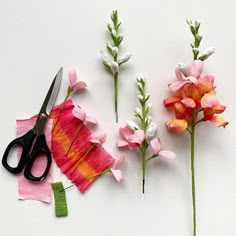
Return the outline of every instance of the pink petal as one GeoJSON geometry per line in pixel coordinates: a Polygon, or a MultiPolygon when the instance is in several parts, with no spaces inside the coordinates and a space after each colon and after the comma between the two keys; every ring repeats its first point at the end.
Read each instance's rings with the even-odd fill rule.
{"type": "Polygon", "coordinates": [[[190,98],[185,98],[181,100],[181,103],[185,105],[186,107],[193,108],[197,105],[196,104],[194,100],[190,98]]]}
{"type": "Polygon", "coordinates": [[[155,138],[151,140],[150,143],[151,146],[154,152],[154,154],[158,155],[160,151],[161,147],[160,140],[157,138],[155,138]]]}
{"type": "Polygon", "coordinates": [[[77,80],[77,75],[75,70],[74,69],[70,69],[69,72],[69,78],[70,86],[73,90],[73,87],[77,80]]]}
{"type": "Polygon", "coordinates": [[[198,79],[193,76],[189,76],[184,79],[187,80],[195,84],[199,83],[198,82],[198,79]]]}
{"type": "Polygon", "coordinates": [[[133,142],[128,142],[128,147],[130,150],[134,150],[134,149],[142,147],[141,146],[141,144],[136,142],[131,143],[133,142]]]}
{"type": "Polygon", "coordinates": [[[123,179],[123,175],[121,170],[111,169],[111,171],[116,180],[120,183],[123,179]]]}
{"type": "Polygon", "coordinates": [[[177,78],[179,81],[183,81],[185,77],[183,75],[180,68],[178,66],[175,70],[175,74],[177,78]]]}
{"type": "Polygon", "coordinates": [[[170,151],[165,151],[161,150],[159,153],[159,155],[163,156],[164,157],[172,159],[176,157],[176,154],[170,151]]]}
{"type": "Polygon", "coordinates": [[[119,140],[121,141],[117,141],[116,145],[118,145],[116,146],[120,148],[123,147],[128,147],[128,142],[124,140],[119,140]]]}
{"type": "Polygon", "coordinates": [[[112,169],[117,170],[118,168],[119,170],[124,161],[125,157],[126,156],[120,156],[119,158],[115,160],[114,164],[112,169]]]}
{"type": "Polygon", "coordinates": [[[87,115],[85,119],[86,121],[95,125],[99,124],[98,123],[97,119],[95,117],[88,115],[87,115]]]}
{"type": "Polygon", "coordinates": [[[142,143],[145,137],[144,131],[142,130],[138,130],[134,131],[134,133],[128,137],[128,141],[131,143],[135,143],[140,144],[142,143]]]}
{"type": "Polygon", "coordinates": [[[107,136],[106,133],[100,130],[96,131],[91,134],[90,142],[92,143],[99,144],[103,143],[106,139],[107,136]]]}
{"type": "Polygon", "coordinates": [[[214,107],[220,105],[220,104],[217,98],[214,94],[205,94],[201,99],[201,104],[202,108],[207,108],[214,107]]]}
{"type": "Polygon", "coordinates": [[[120,128],[119,130],[121,138],[125,140],[128,140],[128,137],[133,134],[133,131],[127,126],[123,127],[125,128],[120,128]]]}
{"type": "Polygon", "coordinates": [[[79,81],[75,83],[74,82],[73,89],[80,90],[84,89],[88,86],[87,85],[86,83],[82,81],[79,81]]]}
{"type": "Polygon", "coordinates": [[[177,80],[179,81],[176,81],[168,85],[171,90],[171,91],[175,92],[179,90],[181,88],[186,84],[190,83],[190,81],[184,81],[186,80],[181,81],[177,80]]]}
{"type": "Polygon", "coordinates": [[[192,76],[198,79],[200,76],[202,72],[203,66],[203,62],[200,60],[196,60],[192,62],[193,63],[188,64],[186,68],[186,72],[187,76],[192,76]]]}
{"type": "Polygon", "coordinates": [[[86,115],[85,111],[81,108],[77,106],[75,106],[72,111],[72,113],[74,116],[82,121],[85,121],[86,115]]]}

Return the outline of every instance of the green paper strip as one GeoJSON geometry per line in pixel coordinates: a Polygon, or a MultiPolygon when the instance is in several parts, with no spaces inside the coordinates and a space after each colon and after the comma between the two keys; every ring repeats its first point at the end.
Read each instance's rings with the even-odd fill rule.
{"type": "Polygon", "coordinates": [[[52,183],[52,188],[54,193],[55,207],[55,213],[57,217],[63,217],[68,215],[68,211],[67,207],[66,196],[65,191],[61,191],[65,188],[64,187],[62,183],[63,182],[54,182],[56,183],[52,183]]]}

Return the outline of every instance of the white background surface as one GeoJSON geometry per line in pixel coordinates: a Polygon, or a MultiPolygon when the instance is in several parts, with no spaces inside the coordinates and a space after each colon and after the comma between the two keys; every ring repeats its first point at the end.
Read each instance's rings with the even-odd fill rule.
{"type": "MultiPolygon", "coordinates": [[[[141,235],[186,236],[192,235],[192,226],[189,142],[188,134],[171,134],[166,130],[164,122],[172,117],[162,105],[162,100],[169,95],[167,84],[174,80],[174,69],[176,64],[181,61],[188,63],[192,58],[191,50],[189,44],[192,40],[185,18],[200,19],[202,22],[201,31],[203,35],[202,47],[215,46],[217,51],[205,64],[203,73],[215,75],[219,100],[228,107],[223,116],[230,122],[226,129],[217,128],[209,123],[199,125],[196,135],[196,180],[198,236],[212,236],[235,235],[236,189],[236,148],[235,139],[236,127],[235,88],[236,84],[235,55],[236,30],[235,26],[236,18],[235,12],[236,4],[235,0],[213,1],[200,0],[196,1],[183,0],[177,1],[113,1],[109,0],[91,1],[58,1],[0,0],[0,65],[1,77],[0,96],[1,118],[0,153],[4,152],[5,147],[15,134],[15,119],[28,117],[38,112],[51,80],[61,65],[66,69],[73,67],[77,70],[80,79],[87,82],[88,91],[73,97],[76,101],[99,120],[100,128],[108,133],[108,139],[104,146],[116,158],[123,152],[127,158],[123,169],[125,178],[124,183],[118,184],[109,174],[100,178],[82,196],[75,187],[67,192],[69,215],[65,218],[55,218],[54,213],[54,203],[46,204],[34,201],[18,201],[17,196],[17,177],[10,174],[0,166],[0,184],[1,188],[0,207],[0,234],[5,236],[18,235],[56,235],[60,236],[68,234],[88,236],[92,235],[101,236],[141,235]],[[135,78],[143,74],[147,79],[153,107],[152,116],[157,124],[163,148],[175,151],[178,157],[174,160],[167,160],[163,158],[150,162],[147,167],[146,191],[145,195],[141,194],[141,163],[138,153],[129,151],[120,152],[114,145],[118,137],[118,128],[125,125],[125,119],[133,119],[133,109],[137,106],[135,78]],[[129,50],[133,56],[120,73],[119,124],[115,124],[113,109],[113,87],[111,77],[104,69],[100,59],[100,50],[104,48],[107,37],[106,24],[114,7],[118,10],[123,26],[124,40],[122,44],[124,52],[129,50]]],[[[68,82],[65,74],[57,102],[61,102],[65,95],[68,82]]],[[[67,182],[55,167],[54,180],[67,182]]]]}

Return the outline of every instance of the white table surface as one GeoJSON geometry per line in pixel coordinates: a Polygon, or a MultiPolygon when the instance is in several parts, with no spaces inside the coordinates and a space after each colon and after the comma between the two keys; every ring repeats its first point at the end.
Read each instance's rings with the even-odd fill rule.
{"type": "MultiPolygon", "coordinates": [[[[230,123],[225,129],[216,127],[208,123],[200,124],[196,134],[196,180],[198,236],[212,236],[235,235],[236,189],[236,105],[235,97],[236,75],[235,63],[236,47],[236,17],[235,12],[236,4],[235,0],[215,1],[170,0],[150,1],[78,1],[44,0],[38,1],[20,0],[0,0],[0,105],[1,109],[0,138],[0,153],[4,152],[5,147],[15,134],[15,119],[26,118],[38,112],[43,98],[54,75],[62,64],[66,72],[71,67],[76,68],[80,79],[88,83],[88,91],[72,98],[98,119],[100,128],[107,132],[108,138],[104,146],[112,156],[117,157],[123,153],[126,157],[124,168],[124,182],[119,184],[109,175],[99,178],[82,196],[75,187],[66,192],[69,214],[67,218],[56,218],[54,214],[54,202],[47,204],[35,201],[21,201],[17,199],[17,177],[10,174],[0,166],[0,184],[1,188],[0,207],[0,234],[5,236],[20,235],[53,235],[61,236],[70,234],[88,236],[124,236],[129,235],[144,236],[190,236],[192,231],[190,164],[189,138],[187,134],[170,134],[163,123],[172,117],[163,106],[162,101],[170,94],[167,85],[174,80],[174,68],[178,62],[189,62],[192,58],[190,43],[192,39],[185,18],[200,19],[202,22],[201,31],[203,35],[202,47],[215,46],[217,52],[204,64],[204,74],[214,74],[216,80],[217,94],[221,102],[227,106],[224,116],[230,123]],[[147,167],[146,191],[145,195],[141,194],[141,168],[140,156],[135,152],[118,150],[115,145],[115,140],[119,139],[118,128],[125,125],[125,120],[133,118],[133,110],[137,105],[135,78],[141,75],[146,77],[153,107],[152,116],[158,126],[158,131],[164,148],[175,151],[178,156],[173,160],[161,159],[150,162],[147,167]],[[115,124],[113,109],[113,88],[111,76],[104,70],[100,57],[100,50],[104,48],[108,36],[106,27],[111,11],[117,8],[123,24],[122,30],[124,35],[123,50],[132,52],[132,58],[120,74],[119,123],[115,124]]],[[[65,95],[68,81],[65,74],[57,102],[61,102],[65,95]]],[[[54,165],[54,180],[67,182],[54,165]]]]}

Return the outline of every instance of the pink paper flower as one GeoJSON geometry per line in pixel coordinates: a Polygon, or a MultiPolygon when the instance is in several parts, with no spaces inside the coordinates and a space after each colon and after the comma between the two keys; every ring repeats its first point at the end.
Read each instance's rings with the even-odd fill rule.
{"type": "Polygon", "coordinates": [[[161,144],[159,138],[155,138],[151,140],[150,143],[151,146],[153,150],[155,155],[158,156],[160,155],[164,157],[170,158],[174,158],[176,157],[175,153],[171,152],[172,151],[167,151],[161,150],[161,144]]]}
{"type": "Polygon", "coordinates": [[[82,108],[78,106],[74,106],[74,107],[72,111],[73,115],[77,118],[83,122],[87,121],[88,122],[96,125],[98,123],[96,118],[86,114],[85,110],[82,108]]]}
{"type": "Polygon", "coordinates": [[[123,179],[123,174],[121,170],[120,169],[120,168],[123,163],[125,158],[124,156],[120,156],[119,158],[115,160],[113,167],[112,166],[111,171],[116,180],[120,183],[123,179]]]}
{"type": "Polygon", "coordinates": [[[128,126],[123,127],[125,128],[120,128],[120,133],[122,140],[118,141],[117,143],[117,147],[127,147],[131,150],[136,149],[134,148],[139,148],[144,140],[145,136],[144,131],[142,130],[134,130],[136,131],[131,130],[128,126]]]}
{"type": "Polygon", "coordinates": [[[184,73],[183,74],[183,70],[180,69],[182,68],[177,67],[175,71],[176,77],[177,77],[177,81],[173,82],[174,83],[169,84],[169,88],[174,92],[178,91],[180,89],[185,85],[189,83],[197,84],[199,79],[202,72],[203,63],[199,60],[196,60],[186,66],[184,73]]]}
{"type": "Polygon", "coordinates": [[[87,86],[87,84],[86,83],[82,81],[78,81],[77,78],[77,74],[75,70],[74,69],[70,69],[69,71],[69,75],[70,89],[71,91],[76,90],[81,90],[86,88],[87,86]]]}
{"type": "Polygon", "coordinates": [[[93,144],[100,145],[104,142],[105,142],[107,136],[106,133],[100,130],[99,130],[97,131],[96,131],[92,133],[89,141],[93,144]]]}

